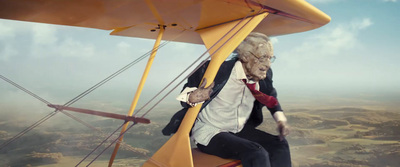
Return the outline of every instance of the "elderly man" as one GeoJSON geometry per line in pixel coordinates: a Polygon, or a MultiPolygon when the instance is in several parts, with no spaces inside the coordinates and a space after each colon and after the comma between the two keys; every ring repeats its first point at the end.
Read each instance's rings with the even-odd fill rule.
{"type": "Polygon", "coordinates": [[[271,62],[274,60],[272,43],[266,35],[252,32],[238,47],[235,52],[238,57],[223,63],[220,68],[213,84],[205,89],[206,79],[199,88],[196,88],[199,84],[208,64],[205,64],[190,77],[189,77],[184,89],[177,99],[181,101],[184,108],[173,116],[170,123],[163,129],[163,133],[167,135],[175,132],[188,108],[192,107],[199,103],[204,103],[192,129],[191,136],[199,149],[203,152],[221,157],[241,160],[243,167],[287,167],[291,166],[291,161],[289,147],[287,142],[284,137],[288,134],[288,130],[287,121],[279,103],[276,98],[277,94],[272,84],[272,72],[270,68],[271,62]],[[255,128],[263,122],[262,108],[263,106],[267,107],[277,123],[279,136],[272,135],[255,128]]]}

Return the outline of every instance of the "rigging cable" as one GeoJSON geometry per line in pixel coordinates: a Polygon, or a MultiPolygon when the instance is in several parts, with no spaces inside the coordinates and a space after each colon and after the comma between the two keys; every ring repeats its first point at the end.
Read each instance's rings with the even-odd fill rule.
{"type": "Polygon", "coordinates": [[[0,150],[1,150],[8,145],[22,136],[31,130],[38,126],[42,123],[50,118],[56,114],[56,112],[51,112],[51,113],[42,118],[38,121],[33,124],[16,135],[2,144],[0,146],[0,150]]]}
{"type": "MultiPolygon", "coordinates": [[[[198,58],[181,73],[175,78],[154,97],[134,114],[134,115],[138,114],[141,110],[153,100],[162,92],[180,77],[186,71],[193,65],[198,61],[210,50],[235,28],[245,19],[249,16],[246,16],[237,24],[213,45],[198,58]]],[[[160,99],[157,103],[141,116],[142,119],[146,114],[147,114],[156,106],[163,100],[174,90],[189,77],[203,65],[206,61],[204,61],[199,65],[188,75],[179,82],[176,86],[160,99]]],[[[102,154],[113,144],[126,133],[132,127],[137,124],[134,122],[131,126],[127,128],[124,132],[120,134],[120,136],[111,143],[105,148],[104,148],[102,152],[91,161],[87,166],[87,167],[91,164],[102,154]]],[[[246,25],[254,18],[252,18],[248,21],[241,27],[226,41],[214,52],[209,56],[205,59],[207,59],[211,57],[224,45],[234,36],[246,25]]],[[[100,145],[96,147],[96,149],[105,142],[108,138],[107,137],[100,145]]],[[[78,166],[84,159],[79,163],[76,165],[78,166]]],[[[88,155],[86,156],[89,156],[93,151],[94,153],[94,150],[88,155]]],[[[110,135],[113,135],[116,131],[115,132],[110,135]]]]}
{"type": "Polygon", "coordinates": [[[14,86],[30,95],[39,100],[48,105],[48,104],[52,104],[51,103],[44,99],[32,92],[28,90],[14,82],[0,74],[0,78],[14,86]]]}
{"type": "MultiPolygon", "coordinates": [[[[113,144],[116,142],[120,143],[118,139],[122,137],[127,131],[135,125],[138,123],[134,122],[131,126],[122,133],[121,132],[120,136],[116,139],[107,147],[91,162],[90,163],[89,165],[88,163],[88,166],[100,156],[101,155],[113,144]]],[[[85,159],[91,154],[106,141],[109,137],[107,139],[103,140],[104,141],[100,143],[102,144],[100,144],[82,160],[80,161],[84,161],[84,159],[85,159]]],[[[176,39],[182,35],[186,30],[184,30],[182,31],[171,40],[167,42],[169,42],[172,41],[176,39]]],[[[155,49],[153,49],[150,53],[158,49],[161,45],[163,46],[166,44],[162,43],[160,46],[155,49]]],[[[117,130],[113,132],[110,136],[114,135],[117,131],[119,128],[117,130]]],[[[121,125],[124,125],[128,122],[125,122],[121,125]]],[[[82,162],[80,162],[76,165],[78,165],[82,162]]]]}
{"type": "Polygon", "coordinates": [[[120,129],[122,128],[127,121],[126,121],[120,126],[112,133],[105,139],[96,147],[88,154],[74,167],[77,167],[79,165],[86,159],[104,143],[111,137],[120,129]]]}
{"type": "MultiPolygon", "coordinates": [[[[191,73],[184,78],[174,87],[148,110],[140,117],[142,118],[146,115],[162,101],[173,91],[188,78],[203,65],[207,62],[205,60],[206,60],[210,58],[220,49],[241,30],[245,26],[253,19],[253,17],[249,20],[241,27],[227,40],[215,51],[196,67],[191,73]]],[[[168,87],[180,77],[186,71],[193,65],[198,61],[218,43],[237,27],[240,23],[246,19],[251,13],[251,12],[246,16],[225,34],[215,43],[198,58],[181,73],[176,77],[165,87],[148,102],[142,107],[138,110],[134,116],[137,114],[152,101],[159,95],[168,87]]],[[[258,13],[260,14],[263,9],[261,9],[258,13]]]]}
{"type": "MultiPolygon", "coordinates": [[[[160,91],[151,99],[136,112],[133,116],[135,116],[144,108],[150,103],[158,96],[170,86],[180,77],[196,63],[203,57],[218,43],[231,32],[232,32],[234,28],[235,28],[245,19],[249,16],[251,12],[245,16],[245,17],[226,33],[215,43],[208,49],[198,58],[184,70],[160,91]]],[[[150,109],[149,110],[153,109],[153,108],[174,90],[185,80],[189,77],[203,65],[206,61],[204,61],[198,65],[194,70],[173,88],[160,100],[150,109]]],[[[220,46],[217,50],[205,59],[206,60],[212,57],[213,54],[218,51],[221,47],[220,46]]],[[[144,117],[149,111],[146,112],[146,113],[141,116],[144,117]]],[[[229,38],[230,40],[233,36],[230,38],[229,38]]],[[[235,35],[237,33],[236,31],[235,35]]],[[[223,44],[224,45],[226,42],[223,44]]]]}
{"type": "MultiPolygon", "coordinates": [[[[170,42],[171,41],[165,41],[157,47],[149,51],[133,61],[119,70],[115,72],[95,85],[90,88],[69,101],[62,106],[69,106],[76,102],[96,89],[117,76],[128,69],[148,56],[154,51],[160,48],[161,48],[170,42]]],[[[50,113],[33,124],[16,135],[2,144],[0,146],[0,150],[2,149],[28,132],[41,124],[56,114],[61,110],[56,109],[56,110],[50,113]]],[[[51,103],[32,92],[14,82],[0,74],[0,78],[28,94],[37,99],[48,105],[51,104],[51,103]]],[[[74,117],[70,117],[76,120],[78,120],[78,118],[74,117]]],[[[73,116],[70,114],[65,114],[68,116],[73,116]]],[[[89,124],[85,123],[83,124],[86,126],[89,124]]],[[[77,121],[81,123],[84,121],[77,121]]]]}
{"type": "MultiPolygon", "coordinates": [[[[99,136],[103,138],[107,138],[109,134],[109,133],[103,131],[98,128],[97,128],[82,120],[67,112],[61,110],[62,113],[70,117],[80,123],[88,127],[93,130],[97,131],[99,134],[100,132],[99,136]]],[[[125,143],[126,142],[121,141],[117,141],[122,147],[133,152],[138,152],[135,148],[130,145],[125,143]]],[[[113,135],[117,132],[114,132],[110,134],[113,135]]]]}
{"type": "MultiPolygon", "coordinates": [[[[135,115],[137,114],[146,106],[159,95],[168,87],[180,77],[186,71],[203,57],[210,50],[234,29],[245,19],[249,16],[246,16],[237,24],[213,45],[207,50],[198,58],[181,73],[174,79],[163,89],[154,97],[134,114],[135,115]]],[[[147,114],[156,106],[167,96],[174,90],[185,80],[201,67],[206,61],[204,61],[199,65],[187,76],[180,82],[171,90],[160,100],[151,108],[144,114],[141,116],[142,118],[147,114]]],[[[134,123],[127,129],[116,139],[105,148],[104,148],[102,152],[93,159],[87,166],[91,164],[103,153],[113,144],[126,133],[129,129],[133,127],[137,123],[134,123]]],[[[205,59],[207,59],[211,57],[224,45],[234,36],[246,25],[247,25],[250,20],[245,24],[237,31],[214,52],[209,56],[205,59]]],[[[118,129],[100,144],[91,152],[83,159],[75,166],[77,166],[82,163],[85,159],[104,143],[110,137],[115,133],[118,129]]]]}
{"type": "MultiPolygon", "coordinates": [[[[56,112],[52,112],[50,113],[33,124],[8,140],[0,145],[0,150],[14,141],[42,123],[50,118],[56,114],[56,112]]],[[[30,95],[46,104],[50,104],[51,103],[44,99],[32,92],[19,85],[16,83],[0,74],[0,78],[14,86],[30,95]]],[[[57,111],[56,109],[55,111],[57,111]]]]}
{"type": "MultiPolygon", "coordinates": [[[[108,77],[98,83],[76,97],[64,104],[65,107],[71,105],[90,93],[110,80],[117,76],[131,67],[149,55],[154,51],[166,45],[171,41],[166,41],[156,48],[153,49],[132,62],[122,68],[108,77]]],[[[20,133],[21,135],[17,137],[13,137],[6,145],[2,144],[0,147],[0,150],[10,143],[23,135],[32,129],[36,127],[57,113],[58,109],[38,121],[22,132],[20,133]]],[[[34,97],[43,102],[47,104],[52,104],[47,101],[41,98],[35,94],[24,88],[15,83],[1,75],[0,74],[0,78],[13,85],[34,97]]],[[[156,106],[167,96],[174,90],[185,80],[190,76],[207,61],[203,61],[200,65],[187,76],[173,88],[160,100],[151,108],[141,116],[143,117],[147,114],[156,106]]],[[[88,166],[97,159],[100,155],[120,138],[121,138],[123,134],[127,132],[131,128],[138,123],[134,123],[107,147],[93,160],[88,164],[88,166]]],[[[163,89],[152,99],[141,108],[138,112],[142,110],[146,106],[153,100],[162,92],[174,82],[181,76],[182,76],[184,72],[182,72],[171,82],[163,89]]],[[[91,154],[101,145],[113,135],[119,128],[108,137],[98,146],[81,161],[76,165],[78,165],[82,162],[91,154]]],[[[243,26],[221,46],[213,53],[206,59],[211,57],[224,45],[246,25],[249,21],[243,26]]],[[[184,70],[186,71],[197,62],[212,48],[216,45],[216,43],[204,53],[194,62],[187,68],[184,70]]],[[[246,16],[233,28],[221,38],[217,42],[218,43],[223,38],[248,16],[246,16]]],[[[83,121],[78,121],[79,119],[75,117],[71,117],[72,115],[62,112],[79,122],[84,124],[83,121]]]]}
{"type": "MultiPolygon", "coordinates": [[[[124,132],[120,134],[118,138],[117,138],[113,141],[106,147],[102,150],[102,152],[95,157],[86,167],[87,167],[91,164],[96,160],[97,160],[97,158],[101,155],[111,146],[118,140],[129,130],[135,125],[138,123],[134,122],[132,125],[127,128],[124,132]]],[[[123,126],[125,124],[124,122],[123,126]]]]}
{"type": "MultiPolygon", "coordinates": [[[[105,133],[100,130],[101,129],[96,128],[91,125],[72,115],[68,113],[61,110],[55,110],[55,111],[50,113],[30,126],[19,133],[4,143],[0,145],[0,150],[20,137],[21,137],[26,133],[38,126],[42,123],[50,118],[56,114],[56,111],[61,111],[64,114],[74,119],[84,125],[103,134],[102,134],[104,137],[105,133]]],[[[0,75],[0,78],[11,84],[16,87],[39,100],[47,104],[51,104],[51,103],[32,92],[21,86],[11,80],[7,78],[2,75],[0,75]]],[[[123,147],[128,147],[129,150],[134,151],[136,151],[135,150],[122,142],[123,147]]]]}
{"type": "MultiPolygon", "coordinates": [[[[190,76],[203,65],[206,61],[203,61],[200,65],[187,76],[171,90],[160,100],[151,108],[144,114],[140,117],[142,118],[147,114],[164,99],[174,90],[190,76]]],[[[102,152],[95,157],[87,166],[91,164],[100,156],[112,145],[120,138],[131,128],[138,123],[135,122],[123,132],[112,142],[105,148],[104,148],[102,152]]],[[[245,17],[228,32],[222,37],[204,53],[193,63],[188,67],[185,71],[193,65],[199,60],[212,48],[219,42],[236,27],[244,20],[250,15],[248,15],[245,17]]],[[[229,41],[234,36],[246,25],[253,19],[253,17],[248,21],[241,27],[226,41],[214,52],[210,55],[207,59],[211,57],[229,41]]],[[[143,106],[145,106],[148,104],[163,91],[179,78],[184,72],[180,74],[171,82],[154,97],[147,103],[143,106]]],[[[100,145],[96,147],[96,149],[106,141],[108,139],[105,139],[100,145]]],[[[135,115],[142,109],[145,107],[142,107],[135,115]]],[[[89,156],[93,151],[94,153],[94,150],[88,155],[86,156],[89,156]]],[[[261,13],[262,9],[261,10],[257,13],[261,13]]],[[[113,135],[117,130],[112,134],[110,135],[113,135]]],[[[77,165],[78,166],[81,162],[77,165]]]]}
{"type": "Polygon", "coordinates": [[[109,76],[93,86],[87,90],[76,97],[65,104],[64,105],[64,106],[68,106],[74,103],[82,98],[96,89],[104,84],[110,80],[114,78],[134,65],[142,60],[146,57],[150,55],[153,51],[157,50],[165,45],[171,41],[164,41],[160,46],[149,51],[137,59],[133,61],[119,70],[109,76]]]}

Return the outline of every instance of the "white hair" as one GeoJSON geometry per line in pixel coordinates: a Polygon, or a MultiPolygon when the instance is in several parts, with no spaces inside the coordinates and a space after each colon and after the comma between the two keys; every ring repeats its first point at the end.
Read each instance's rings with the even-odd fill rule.
{"type": "Polygon", "coordinates": [[[239,59],[242,59],[242,57],[246,57],[252,54],[256,56],[260,56],[265,54],[272,55],[273,55],[273,48],[271,40],[264,34],[257,32],[251,32],[242,42],[236,49],[234,52],[238,54],[239,59]]]}

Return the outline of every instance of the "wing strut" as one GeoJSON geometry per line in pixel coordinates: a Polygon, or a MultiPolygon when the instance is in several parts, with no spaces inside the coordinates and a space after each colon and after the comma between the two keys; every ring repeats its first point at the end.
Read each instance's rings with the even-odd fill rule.
{"type": "MultiPolygon", "coordinates": [[[[220,66],[230,54],[240,43],[269,13],[263,13],[261,14],[250,18],[246,18],[242,23],[240,20],[212,27],[198,31],[211,55],[213,55],[210,63],[203,78],[207,78],[207,86],[212,83],[220,66]],[[240,26],[235,27],[238,23],[240,26]],[[218,40],[222,38],[222,41],[218,40]],[[229,34],[225,36],[224,34],[229,34]],[[233,31],[229,30],[233,29],[233,31]]],[[[189,134],[193,124],[200,110],[201,104],[194,107],[189,109],[186,114],[177,132],[147,161],[144,163],[143,167],[154,167],[158,166],[179,167],[194,167],[190,143],[189,134]]]]}
{"type": "MultiPolygon", "coordinates": [[[[140,96],[144,85],[151,67],[156,54],[161,41],[163,35],[165,30],[165,26],[161,25],[159,27],[159,33],[155,42],[152,52],[150,56],[141,80],[139,84],[134,98],[131,105],[130,109],[128,113],[128,116],[132,116],[135,109],[140,96]]],[[[121,141],[122,143],[123,136],[121,136],[119,140],[120,141],[116,143],[115,147],[110,159],[109,164],[108,166],[111,167],[118,151],[121,141]]],[[[124,126],[122,127],[121,134],[123,134],[126,130],[128,126],[129,122],[126,122],[124,126]]]]}
{"type": "Polygon", "coordinates": [[[128,121],[132,121],[138,123],[150,124],[150,120],[145,118],[141,118],[123,115],[113,113],[109,113],[105,112],[92,110],[79,108],[65,106],[61,105],[57,105],[49,104],[48,106],[52,108],[54,108],[58,110],[64,110],[77,112],[87,114],[94,115],[111,118],[123,120],[128,121]]]}

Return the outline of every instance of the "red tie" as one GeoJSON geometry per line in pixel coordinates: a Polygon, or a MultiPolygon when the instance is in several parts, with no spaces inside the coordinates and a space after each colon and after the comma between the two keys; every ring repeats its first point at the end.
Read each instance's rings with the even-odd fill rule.
{"type": "Polygon", "coordinates": [[[256,85],[255,83],[251,84],[250,83],[246,83],[246,80],[243,80],[246,84],[249,89],[255,98],[256,99],[261,103],[268,107],[268,108],[272,108],[276,106],[278,103],[277,99],[275,97],[267,95],[255,89],[256,85]]]}

